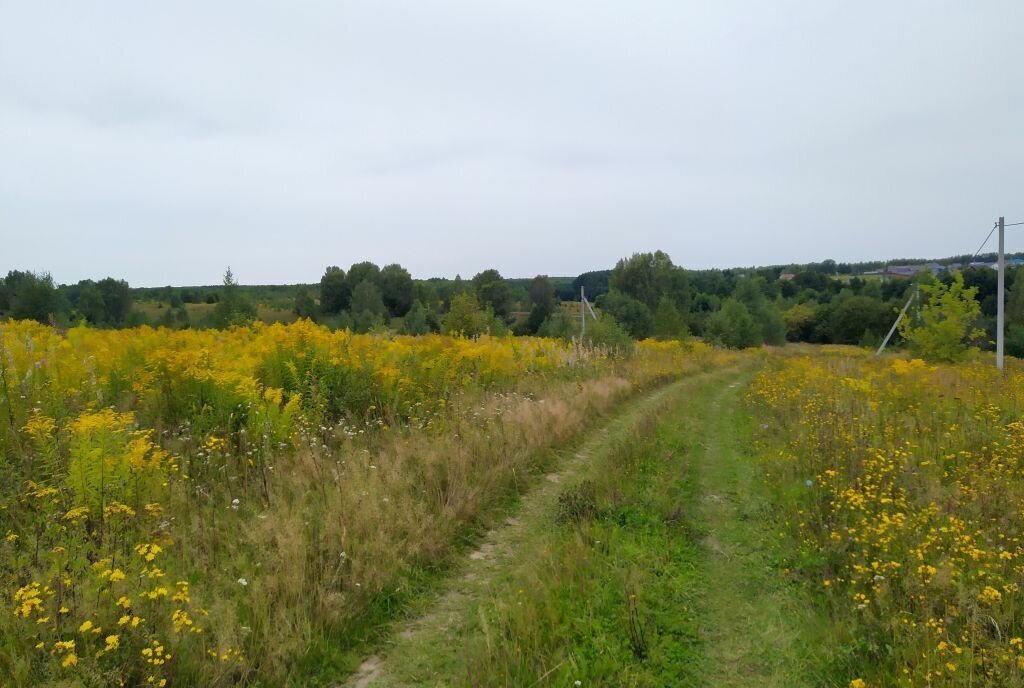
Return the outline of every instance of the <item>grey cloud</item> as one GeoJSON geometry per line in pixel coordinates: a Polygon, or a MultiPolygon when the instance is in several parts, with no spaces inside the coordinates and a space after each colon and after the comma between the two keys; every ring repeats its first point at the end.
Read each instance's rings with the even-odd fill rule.
{"type": "Polygon", "coordinates": [[[994,215],[1024,216],[1024,91],[1024,46],[1016,35],[1024,10],[1018,2],[780,3],[540,0],[404,2],[216,3],[43,2],[0,4],[0,268],[47,268],[62,282],[111,273],[139,284],[214,282],[228,263],[249,282],[315,281],[325,265],[367,259],[407,264],[417,276],[467,274],[493,265],[508,274],[570,274],[607,266],[629,251],[663,248],[684,265],[699,267],[961,253],[974,248],[994,215]]]}

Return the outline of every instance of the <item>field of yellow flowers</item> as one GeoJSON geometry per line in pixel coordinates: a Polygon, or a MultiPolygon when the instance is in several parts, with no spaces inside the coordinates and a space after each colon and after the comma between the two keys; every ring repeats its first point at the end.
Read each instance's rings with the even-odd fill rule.
{"type": "Polygon", "coordinates": [[[827,347],[812,354],[776,357],[758,377],[748,396],[761,421],[771,483],[778,489],[779,507],[799,554],[791,562],[792,576],[819,591],[831,617],[837,650],[833,660],[851,686],[1024,686],[1024,460],[1024,370],[1016,360],[1001,377],[989,362],[939,366],[902,358],[872,358],[858,351],[827,347]]]}
{"type": "Polygon", "coordinates": [[[700,344],[642,342],[628,356],[536,338],[401,337],[331,331],[308,322],[204,331],[70,329],[66,333],[29,322],[0,323],[0,606],[0,685],[310,685],[351,668],[352,653],[448,556],[488,506],[518,488],[521,478],[537,468],[544,449],[569,440],[587,420],[636,390],[714,364],[716,353],[700,344]]]}

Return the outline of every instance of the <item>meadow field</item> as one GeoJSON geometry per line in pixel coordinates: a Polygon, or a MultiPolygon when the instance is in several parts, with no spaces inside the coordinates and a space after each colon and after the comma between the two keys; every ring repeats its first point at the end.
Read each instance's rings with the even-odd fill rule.
{"type": "Polygon", "coordinates": [[[531,337],[415,337],[330,330],[307,321],[212,330],[55,328],[13,320],[0,325],[0,576],[0,683],[13,686],[550,685],[1007,686],[1024,685],[1024,623],[1021,618],[1024,370],[1015,359],[1002,376],[985,359],[933,365],[903,354],[877,358],[858,348],[801,346],[736,352],[693,342],[647,340],[623,351],[531,337]]]}
{"type": "Polygon", "coordinates": [[[948,3],[924,13],[918,3],[486,2],[104,3],[0,3],[0,688],[1024,688],[1024,136],[1024,2],[948,3]]]}
{"type": "Polygon", "coordinates": [[[5,685],[306,685],[350,670],[354,651],[443,567],[488,508],[518,492],[543,465],[546,449],[559,445],[628,396],[688,372],[712,366],[721,354],[701,344],[640,342],[628,356],[601,349],[580,349],[556,340],[353,335],[305,323],[200,331],[55,329],[26,321],[0,324],[0,552],[0,584],[8,613],[0,615],[0,674],[5,685]]]}
{"type": "Polygon", "coordinates": [[[1024,686],[1024,611],[1021,586],[1024,581],[1024,368],[1014,359],[1002,375],[989,360],[951,364],[929,364],[919,359],[870,357],[865,353],[825,347],[808,355],[784,356],[771,361],[754,381],[747,396],[763,430],[760,439],[767,479],[777,492],[777,527],[783,532],[788,558],[785,574],[795,583],[816,590],[831,622],[831,643],[838,672],[861,686],[1024,686]]]}

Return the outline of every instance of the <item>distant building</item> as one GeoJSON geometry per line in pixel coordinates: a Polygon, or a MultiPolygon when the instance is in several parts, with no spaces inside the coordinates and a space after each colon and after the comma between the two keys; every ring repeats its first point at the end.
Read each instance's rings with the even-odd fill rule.
{"type": "Polygon", "coordinates": [[[907,278],[911,278],[918,273],[927,271],[936,274],[940,273],[952,268],[953,266],[944,266],[936,262],[914,265],[891,265],[887,267],[883,274],[889,277],[907,278]]]}
{"type": "MultiPolygon", "coordinates": [[[[931,262],[913,265],[889,265],[882,269],[869,270],[860,274],[865,277],[869,276],[908,279],[923,271],[929,271],[934,274],[958,272],[964,269],[998,269],[998,264],[995,262],[975,261],[965,265],[959,262],[955,262],[944,265],[937,262],[931,262]]],[[[1008,268],[1024,267],[1024,258],[1015,257],[1006,259],[1006,264],[1008,268]]]]}
{"type": "Polygon", "coordinates": [[[927,265],[889,265],[885,271],[885,275],[891,277],[904,278],[908,279],[911,278],[918,273],[930,269],[927,265]]]}
{"type": "Polygon", "coordinates": [[[779,277],[780,280],[786,281],[791,280],[795,278],[795,273],[789,272],[782,272],[779,277]]]}

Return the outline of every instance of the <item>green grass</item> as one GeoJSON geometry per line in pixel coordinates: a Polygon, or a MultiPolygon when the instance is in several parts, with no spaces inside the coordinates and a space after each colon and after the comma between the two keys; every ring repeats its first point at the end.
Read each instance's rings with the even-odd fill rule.
{"type": "Polygon", "coordinates": [[[497,551],[469,564],[463,577],[437,608],[396,638],[379,675],[363,685],[572,686],[578,680],[582,686],[838,686],[825,675],[827,625],[813,599],[787,582],[770,505],[753,452],[751,423],[739,399],[749,374],[733,370],[700,376],[674,385],[646,408],[595,440],[595,447],[520,515],[515,528],[521,532],[505,544],[499,532],[497,551]]]}
{"type": "Polygon", "coordinates": [[[838,685],[828,678],[830,629],[816,599],[789,581],[783,562],[793,543],[778,538],[778,514],[763,478],[762,465],[754,449],[752,420],[738,400],[745,385],[734,383],[710,397],[701,429],[703,436],[693,454],[693,465],[699,475],[698,500],[694,506],[695,526],[703,532],[703,554],[700,566],[704,587],[700,605],[704,643],[703,685],[720,687],[749,686],[788,688],[838,685]]]}
{"type": "Polygon", "coordinates": [[[478,610],[479,630],[469,644],[462,683],[480,685],[569,685],[578,680],[589,686],[692,685],[698,681],[700,665],[699,602],[699,542],[686,517],[696,486],[692,472],[687,470],[685,436],[674,424],[662,423],[656,429],[649,419],[623,436],[583,482],[564,488],[551,518],[551,529],[516,571],[478,610]]]}

